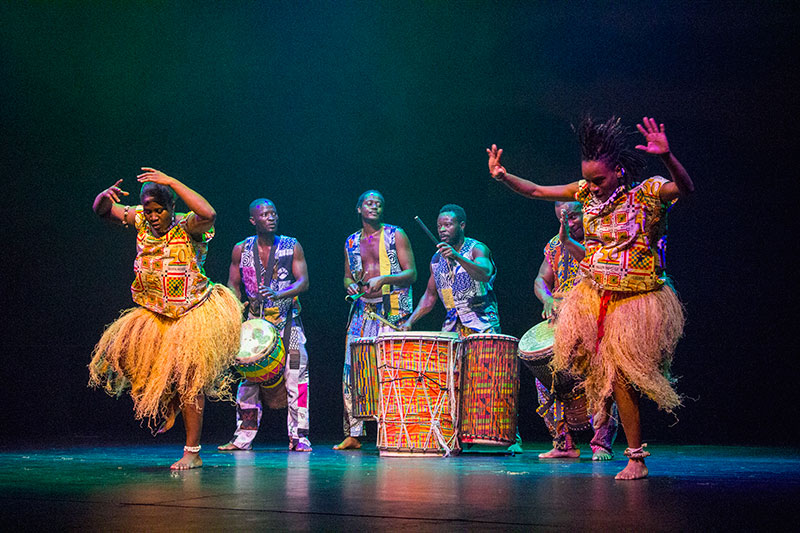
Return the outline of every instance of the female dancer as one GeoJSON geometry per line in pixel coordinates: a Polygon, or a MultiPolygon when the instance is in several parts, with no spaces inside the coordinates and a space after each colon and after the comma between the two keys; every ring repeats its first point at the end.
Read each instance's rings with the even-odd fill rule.
{"type": "Polygon", "coordinates": [[[225,372],[238,350],[241,322],[240,302],[226,286],[210,282],[203,271],[208,242],[214,235],[213,225],[216,217],[213,207],[199,194],[176,179],[150,167],[143,167],[137,181],[144,183],[140,194],[141,206],[120,205],[120,197],[129,195],[119,187],[121,180],[99,194],[92,207],[98,215],[124,226],[133,226],[137,232],[137,254],[134,264],[135,279],[131,287],[133,300],[138,306],[126,311],[107,328],[94,350],[90,366],[90,384],[103,387],[109,394],[119,395],[128,387],[134,403],[134,414],[137,419],[147,419],[149,427],[160,421],[159,434],[171,428],[179,409],[184,418],[186,441],[183,457],[172,465],[171,469],[182,470],[203,466],[199,454],[205,396],[230,398],[229,378],[225,372]],[[176,195],[191,209],[189,213],[175,213],[176,195]]]}
{"type": "Polygon", "coordinates": [[[521,195],[537,199],[581,202],[584,214],[585,256],[580,265],[583,281],[565,296],[558,320],[552,366],[555,371],[567,370],[584,375],[587,396],[594,413],[611,397],[616,401],[629,448],[624,453],[630,460],[616,479],[641,479],[649,474],[644,459],[648,454],[641,439],[638,401],[641,393],[649,397],[663,409],[670,411],[681,404],[681,400],[672,387],[669,370],[675,346],[682,333],[684,320],[683,310],[664,272],[660,244],[665,233],[667,206],[694,190],[691,178],[670,150],[663,125],[646,116],[637,127],[647,141],[635,149],[660,157],[673,181],[656,175],[637,184],[635,180],[644,168],[644,158],[626,145],[627,133],[616,117],[600,124],[586,116],[578,128],[583,179],[566,185],[543,186],[507,173],[499,161],[503,151],[494,145],[487,150],[490,175],[521,195]]]}

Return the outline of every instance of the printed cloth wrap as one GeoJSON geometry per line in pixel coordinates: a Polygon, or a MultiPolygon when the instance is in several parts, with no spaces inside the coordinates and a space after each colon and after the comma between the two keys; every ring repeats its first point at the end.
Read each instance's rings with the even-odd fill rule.
{"type": "MultiPolygon", "coordinates": [[[[254,254],[257,247],[257,236],[250,236],[243,242],[240,266],[241,277],[249,302],[249,314],[251,318],[260,317],[263,304],[263,317],[281,330],[285,324],[290,307],[293,303],[293,316],[297,317],[300,313],[300,303],[298,297],[275,300],[263,299],[258,290],[258,277],[255,270],[254,254]]],[[[275,259],[273,272],[267,274],[269,288],[276,292],[281,291],[296,281],[294,277],[292,267],[294,250],[297,240],[291,237],[276,235],[273,245],[275,249],[275,259]]],[[[261,268],[260,279],[264,280],[267,264],[261,260],[261,268]]]]}
{"type": "MultiPolygon", "coordinates": [[[[403,271],[397,254],[396,241],[396,234],[400,227],[384,224],[381,231],[381,245],[379,250],[380,270],[380,275],[396,275],[403,271]]],[[[408,315],[412,312],[412,294],[411,287],[400,287],[385,285],[381,288],[383,292],[383,316],[390,319],[408,315]]],[[[360,242],[363,230],[358,230],[347,238],[345,245],[351,274],[355,274],[363,270],[360,248],[360,242]]]]}

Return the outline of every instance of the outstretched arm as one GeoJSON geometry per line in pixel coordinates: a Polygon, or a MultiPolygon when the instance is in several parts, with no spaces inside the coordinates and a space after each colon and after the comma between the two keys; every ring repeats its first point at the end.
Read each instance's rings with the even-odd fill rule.
{"type": "Polygon", "coordinates": [[[152,182],[171,187],[195,215],[186,220],[186,229],[191,236],[197,239],[202,238],[202,234],[213,227],[216,217],[216,211],[204,197],[178,180],[150,167],[142,167],[143,173],[137,176],[138,182],[152,182]]]}
{"type": "Polygon", "coordinates": [[[434,307],[438,299],[438,295],[434,277],[432,271],[425,292],[417,305],[417,306],[408,319],[403,323],[402,327],[405,331],[410,330],[414,323],[430,312],[434,307]]]}
{"type": "Polygon", "coordinates": [[[575,199],[575,195],[578,191],[578,181],[564,185],[548,186],[543,186],[508,173],[502,165],[500,161],[503,151],[493,144],[491,148],[487,148],[489,172],[492,178],[504,184],[513,191],[521,195],[529,198],[554,201],[571,201],[575,199]]]}
{"type": "Polygon", "coordinates": [[[101,217],[118,224],[128,225],[134,221],[135,216],[135,212],[130,212],[130,206],[123,205],[119,203],[122,196],[127,196],[130,194],[119,187],[123,180],[121,179],[116,181],[114,185],[100,192],[95,199],[92,207],[95,213],[101,217]]]}
{"type": "Polygon", "coordinates": [[[637,128],[647,141],[647,145],[637,145],[636,148],[651,154],[659,156],[669,171],[672,181],[663,185],[660,190],[660,198],[663,203],[668,203],[678,198],[687,196],[694,191],[694,184],[687,172],[670,150],[663,122],[658,126],[653,118],[643,117],[643,124],[637,124],[637,128]]]}

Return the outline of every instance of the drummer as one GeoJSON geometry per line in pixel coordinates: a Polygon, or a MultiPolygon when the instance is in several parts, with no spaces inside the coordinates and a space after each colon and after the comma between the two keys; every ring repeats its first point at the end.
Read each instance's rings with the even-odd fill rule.
{"type": "Polygon", "coordinates": [[[416,281],[417,275],[411,243],[402,228],[383,223],[384,196],[376,190],[368,190],[359,197],[356,208],[361,220],[361,228],[349,236],[345,244],[344,277],[344,287],[349,297],[354,301],[348,326],[343,377],[344,416],[343,420],[344,440],[333,448],[337,450],[357,449],[361,447],[359,438],[365,435],[363,421],[353,417],[350,377],[351,369],[350,343],[362,337],[374,337],[389,327],[372,317],[376,316],[393,324],[398,324],[411,313],[412,305],[411,285],[416,281]]]}
{"type": "MultiPolygon", "coordinates": [[[[534,284],[534,293],[543,305],[542,317],[549,320],[554,319],[558,311],[557,306],[563,295],[579,282],[579,264],[585,255],[583,221],[583,215],[580,202],[555,202],[555,212],[561,223],[559,234],[553,237],[544,248],[544,257],[534,284]]],[[[541,382],[538,375],[535,379],[539,404],[537,412],[543,419],[553,439],[553,449],[538,456],[545,459],[579,457],[580,453],[564,417],[565,409],[570,407],[570,402],[575,402],[574,408],[582,408],[584,402],[577,402],[572,396],[564,397],[558,389],[552,389],[541,382]]],[[[609,397],[610,406],[593,417],[594,437],[591,442],[593,461],[605,461],[613,458],[612,446],[617,430],[616,407],[609,397]]],[[[561,381],[569,381],[569,376],[561,376],[561,381]]],[[[549,378],[550,369],[543,367],[549,378]]]]}
{"type": "Polygon", "coordinates": [[[279,218],[275,204],[269,200],[261,198],[253,201],[249,206],[250,221],[256,229],[256,234],[236,244],[233,249],[229,272],[228,286],[241,298],[241,288],[243,284],[247,298],[249,318],[263,318],[274,325],[283,339],[287,358],[284,374],[285,389],[280,386],[268,389],[261,384],[242,379],[237,390],[236,428],[232,441],[217,448],[222,451],[250,450],[258,429],[264,403],[273,408],[287,407],[289,451],[310,452],[308,404],[308,357],[305,346],[306,339],[300,316],[300,306],[298,295],[308,290],[309,281],[304,251],[297,239],[277,234],[279,218]],[[284,334],[288,324],[291,334],[284,334]]]}
{"type": "Polygon", "coordinates": [[[462,338],[474,333],[500,333],[500,327],[497,301],[493,288],[496,271],[491,252],[486,245],[474,239],[465,237],[466,215],[463,208],[454,204],[447,204],[440,209],[437,226],[440,242],[430,264],[430,275],[426,290],[413,312],[403,325],[404,330],[410,330],[413,324],[432,310],[436,304],[438,295],[447,312],[441,331],[458,332],[462,338]]]}

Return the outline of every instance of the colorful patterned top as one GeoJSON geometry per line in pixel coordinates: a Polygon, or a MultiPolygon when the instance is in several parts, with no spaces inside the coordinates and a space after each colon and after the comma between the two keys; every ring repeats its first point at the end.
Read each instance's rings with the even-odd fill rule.
{"type": "MultiPolygon", "coordinates": [[[[441,331],[457,331],[458,323],[475,332],[489,332],[500,333],[500,327],[497,300],[493,288],[497,269],[492,261],[493,272],[488,282],[475,281],[458,262],[445,260],[438,251],[431,260],[431,267],[439,296],[446,309],[446,316],[441,331]]],[[[458,253],[473,261],[473,250],[479,242],[471,238],[466,238],[458,253]]]]}
{"type": "Polygon", "coordinates": [[[275,300],[263,300],[259,293],[259,278],[263,281],[266,276],[269,288],[276,292],[282,291],[296,281],[292,270],[294,251],[297,240],[291,237],[276,235],[273,245],[275,249],[275,259],[272,273],[266,273],[267,265],[262,261],[260,276],[256,276],[254,256],[257,246],[257,236],[252,236],[243,241],[240,265],[241,278],[249,301],[249,314],[251,318],[261,317],[263,303],[263,317],[279,329],[283,328],[287,318],[289,308],[293,303],[293,318],[300,314],[300,305],[298,297],[275,300]]]}
{"type": "Polygon", "coordinates": [[[554,284],[552,292],[567,292],[580,282],[579,269],[579,262],[569,253],[562,253],[562,247],[559,235],[555,235],[544,248],[544,255],[550,267],[554,274],[554,284]]]}
{"type": "Polygon", "coordinates": [[[659,196],[660,188],[669,181],[659,175],[650,178],[628,191],[621,186],[603,204],[594,199],[585,180],[581,180],[576,198],[583,206],[586,255],[580,265],[582,272],[604,289],[625,292],[639,292],[657,289],[665,282],[664,263],[658,248],[663,244],[662,238],[666,232],[666,216],[669,206],[662,203],[659,196]]]}
{"type": "MultiPolygon", "coordinates": [[[[403,287],[384,285],[382,289],[385,318],[395,321],[410,314],[412,310],[412,295],[411,286],[403,287]]],[[[394,275],[402,272],[403,268],[399,261],[396,246],[396,234],[400,227],[384,224],[381,231],[382,237],[379,251],[380,271],[379,275],[394,275]]],[[[345,249],[347,253],[350,270],[353,274],[363,271],[360,248],[360,242],[363,229],[359,230],[346,238],[345,249]]]]}
{"type": "Polygon", "coordinates": [[[137,206],[135,210],[135,227],[137,231],[137,254],[134,264],[135,278],[131,286],[132,297],[134,302],[154,312],[173,318],[181,317],[194,307],[205,300],[213,285],[205,275],[203,267],[207,252],[207,245],[214,235],[213,228],[204,233],[201,241],[195,241],[186,230],[186,220],[192,213],[176,215],[177,223],[164,235],[158,238],[154,235],[145,219],[142,206],[137,206]]]}

